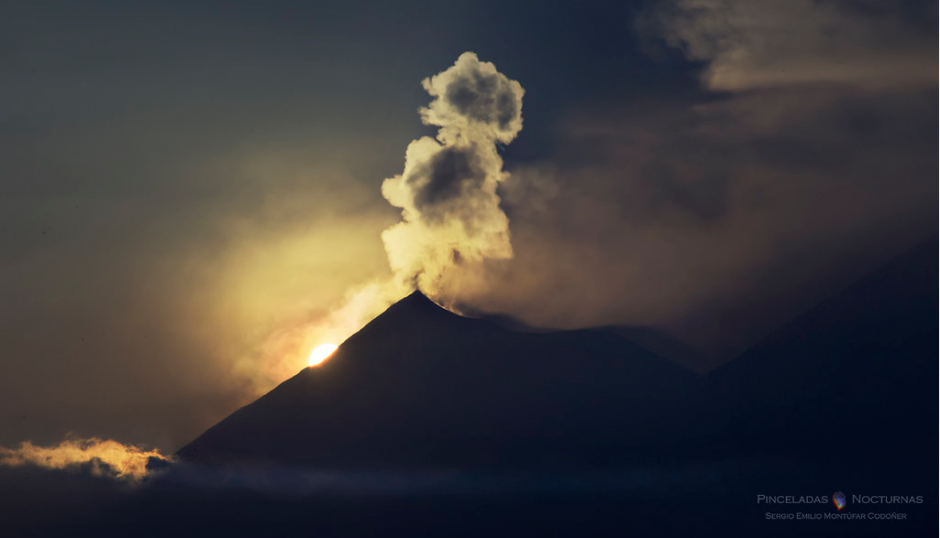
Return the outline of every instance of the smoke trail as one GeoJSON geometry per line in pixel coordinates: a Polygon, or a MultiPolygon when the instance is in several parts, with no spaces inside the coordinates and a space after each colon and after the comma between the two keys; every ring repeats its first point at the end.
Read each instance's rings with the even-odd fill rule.
{"type": "Polygon", "coordinates": [[[105,476],[133,481],[141,481],[150,471],[167,466],[171,461],[170,457],[162,455],[158,450],[145,450],[136,446],[122,444],[116,441],[97,438],[82,439],[69,437],[58,445],[46,447],[35,445],[28,441],[21,443],[20,447],[15,449],[0,446],[0,465],[14,466],[31,465],[52,469],[78,470],[88,472],[95,476],[105,476]]]}

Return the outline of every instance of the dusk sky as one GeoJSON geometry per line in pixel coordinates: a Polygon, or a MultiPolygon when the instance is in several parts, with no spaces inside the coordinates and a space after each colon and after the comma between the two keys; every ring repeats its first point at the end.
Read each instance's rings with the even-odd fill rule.
{"type": "Polygon", "coordinates": [[[459,312],[499,314],[539,328],[623,326],[654,328],[693,351],[672,359],[703,372],[729,359],[776,327],[937,232],[937,3],[929,1],[661,0],[644,2],[339,2],[328,8],[314,2],[98,2],[90,3],[6,2],[0,12],[4,82],[0,87],[0,298],[0,445],[59,442],[70,432],[175,450],[223,417],[303,369],[314,346],[347,337],[416,282],[430,297],[459,312]],[[449,184],[436,185],[438,168],[467,169],[486,195],[466,205],[442,204],[449,184]],[[467,111],[448,89],[465,80],[492,91],[492,109],[467,111]],[[435,224],[472,206],[477,229],[443,236],[435,224]],[[409,227],[382,234],[402,221],[402,208],[410,213],[409,227]]]}

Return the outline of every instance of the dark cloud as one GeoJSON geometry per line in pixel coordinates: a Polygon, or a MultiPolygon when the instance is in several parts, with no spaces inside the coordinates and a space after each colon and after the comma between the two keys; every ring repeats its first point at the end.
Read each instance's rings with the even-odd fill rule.
{"type": "MultiPolygon", "coordinates": [[[[806,71],[797,77],[736,92],[628,103],[613,100],[584,107],[559,125],[552,158],[525,167],[515,166],[500,191],[510,217],[515,258],[507,263],[488,263],[486,275],[457,274],[444,286],[468,311],[501,312],[532,326],[566,328],[605,325],[623,325],[659,328],[700,350],[679,358],[696,369],[707,369],[721,363],[780,324],[933,233],[936,219],[936,108],[933,89],[918,83],[869,84],[876,76],[835,80],[806,71]]],[[[791,50],[781,33],[782,47],[753,49],[781,61],[791,50]]],[[[885,63],[874,64],[885,77],[897,75],[885,63]]],[[[713,69],[725,59],[718,55],[705,66],[713,69]]],[[[710,17],[728,15],[706,5],[710,17]]],[[[709,88],[729,89],[706,78],[709,88]]],[[[811,40],[800,47],[826,42],[811,40]]],[[[798,23],[786,17],[778,23],[798,23]]],[[[820,62],[830,52],[820,50],[820,62]]]]}

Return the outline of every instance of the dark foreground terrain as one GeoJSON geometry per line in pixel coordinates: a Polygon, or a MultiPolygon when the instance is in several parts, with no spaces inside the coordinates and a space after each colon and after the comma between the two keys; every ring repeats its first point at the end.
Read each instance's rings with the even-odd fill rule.
{"type": "Polygon", "coordinates": [[[735,462],[683,468],[653,468],[585,473],[521,475],[485,475],[468,473],[345,475],[269,469],[216,471],[187,469],[130,491],[110,481],[60,472],[46,472],[40,486],[32,475],[26,488],[4,471],[0,488],[4,502],[4,536],[406,536],[782,536],[937,536],[937,513],[934,471],[901,464],[893,467],[735,462]],[[905,520],[768,519],[768,513],[817,514],[839,514],[832,504],[776,505],[757,504],[757,495],[831,495],[833,489],[870,494],[916,492],[924,495],[924,505],[848,505],[841,514],[904,513],[905,520]]]}

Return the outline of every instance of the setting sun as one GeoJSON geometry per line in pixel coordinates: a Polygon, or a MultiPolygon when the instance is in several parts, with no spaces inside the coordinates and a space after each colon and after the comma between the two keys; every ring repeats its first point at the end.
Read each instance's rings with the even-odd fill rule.
{"type": "Polygon", "coordinates": [[[308,365],[312,367],[320,364],[334,353],[338,348],[337,344],[325,343],[314,348],[309,357],[308,365]]]}

